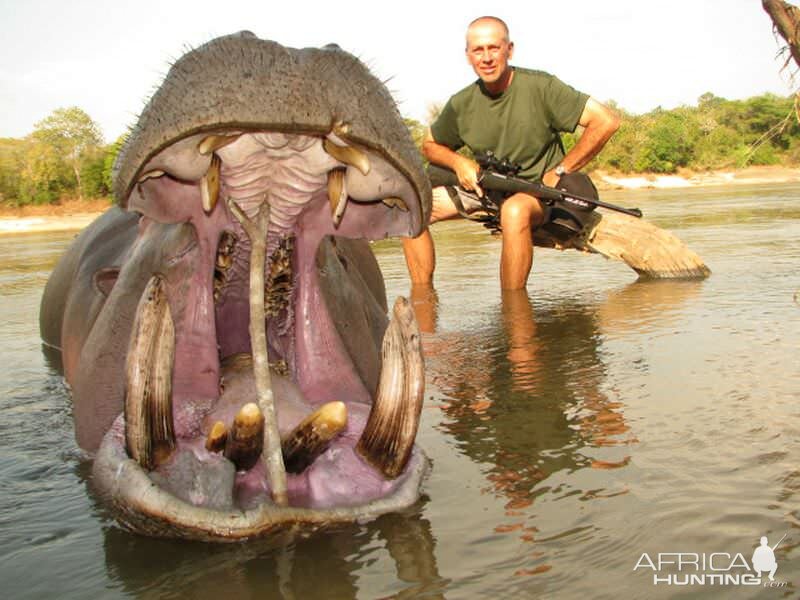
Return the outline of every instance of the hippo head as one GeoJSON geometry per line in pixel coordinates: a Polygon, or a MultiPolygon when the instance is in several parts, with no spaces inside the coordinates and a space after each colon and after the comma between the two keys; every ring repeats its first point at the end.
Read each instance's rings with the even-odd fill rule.
{"type": "Polygon", "coordinates": [[[417,500],[427,461],[414,444],[422,402],[424,377],[418,330],[407,300],[397,299],[389,322],[382,278],[366,240],[419,235],[430,212],[430,189],[417,151],[386,88],[355,58],[333,45],[318,49],[288,49],[245,32],[213,40],[185,55],[174,64],[126,140],[115,166],[114,190],[119,206],[134,224],[117,266],[94,270],[94,288],[103,294],[102,307],[87,322],[79,353],[68,353],[69,324],[62,325],[65,373],[72,386],[78,440],[84,448],[98,448],[92,483],[126,527],[147,534],[218,540],[241,539],[265,534],[287,524],[320,524],[360,519],[407,506],[417,500]]]}

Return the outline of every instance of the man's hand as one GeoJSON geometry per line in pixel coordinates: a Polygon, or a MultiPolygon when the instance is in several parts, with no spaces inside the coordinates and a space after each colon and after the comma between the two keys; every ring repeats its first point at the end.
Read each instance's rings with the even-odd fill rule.
{"type": "Polygon", "coordinates": [[[542,177],[542,183],[547,186],[555,188],[557,185],[560,178],[553,169],[551,169],[545,173],[542,177]]]}
{"type": "Polygon", "coordinates": [[[483,192],[479,185],[478,180],[480,169],[479,165],[474,161],[458,154],[456,159],[453,163],[453,169],[459,181],[459,185],[466,190],[473,191],[480,197],[483,197],[483,192]]]}
{"type": "Polygon", "coordinates": [[[478,183],[478,179],[480,168],[476,162],[457,153],[446,146],[438,143],[434,140],[429,127],[423,140],[422,150],[423,154],[431,163],[445,167],[451,170],[455,173],[462,188],[475,192],[479,197],[483,197],[483,192],[478,183]]]}

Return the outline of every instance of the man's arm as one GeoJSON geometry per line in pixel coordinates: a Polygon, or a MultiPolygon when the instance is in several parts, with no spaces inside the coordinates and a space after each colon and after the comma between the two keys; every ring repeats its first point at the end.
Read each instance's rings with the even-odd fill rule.
{"type": "Polygon", "coordinates": [[[479,166],[475,161],[455,152],[448,147],[435,141],[429,127],[423,141],[422,150],[423,154],[431,163],[448,168],[457,175],[460,186],[467,190],[474,190],[480,198],[484,195],[478,183],[479,166]]]}
{"type": "MultiPolygon", "coordinates": [[[[589,97],[580,118],[579,124],[585,128],[580,138],[574,147],[568,152],[560,163],[568,173],[577,171],[590,162],[599,152],[619,127],[620,121],[619,117],[607,107],[594,99],[589,97]]],[[[544,174],[542,180],[544,184],[552,187],[557,184],[559,177],[553,169],[544,174]]]]}

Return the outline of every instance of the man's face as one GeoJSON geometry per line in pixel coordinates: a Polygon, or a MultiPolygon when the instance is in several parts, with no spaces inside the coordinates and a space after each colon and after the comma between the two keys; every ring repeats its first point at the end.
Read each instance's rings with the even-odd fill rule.
{"type": "Polygon", "coordinates": [[[468,61],[479,78],[490,88],[501,79],[509,67],[508,62],[513,54],[513,43],[507,41],[504,29],[497,23],[493,21],[481,21],[471,26],[467,33],[467,42],[466,53],[468,61]]]}

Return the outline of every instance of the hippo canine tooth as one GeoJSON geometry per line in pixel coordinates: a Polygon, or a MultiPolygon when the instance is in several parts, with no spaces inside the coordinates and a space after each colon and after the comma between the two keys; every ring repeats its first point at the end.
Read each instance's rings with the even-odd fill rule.
{"type": "Polygon", "coordinates": [[[347,194],[345,180],[346,169],[340,168],[335,168],[328,172],[328,195],[334,226],[338,228],[347,204],[347,194]]]}
{"type": "Polygon", "coordinates": [[[404,470],[410,458],[418,427],[424,394],[424,367],[418,326],[410,302],[400,296],[394,304],[392,318],[384,336],[382,347],[382,364],[378,389],[369,418],[356,448],[357,452],[368,462],[390,479],[398,477],[404,470]]]}
{"type": "Polygon", "coordinates": [[[224,456],[236,465],[237,470],[248,470],[253,467],[261,456],[264,443],[264,431],[265,419],[263,413],[256,403],[250,403],[244,404],[235,417],[225,444],[224,456]]]}
{"type": "Polygon", "coordinates": [[[216,206],[218,200],[220,188],[220,177],[221,159],[215,153],[212,157],[208,170],[201,180],[201,187],[202,205],[206,214],[210,214],[216,206]]]}
{"type": "Polygon", "coordinates": [[[166,295],[164,278],[155,274],[149,281],[138,304],[126,361],[125,416],[126,449],[130,457],[137,461],[142,468],[151,470],[166,459],[175,447],[175,437],[172,416],[171,386],[175,347],[175,329],[166,295]]]}
{"type": "Polygon", "coordinates": [[[149,179],[153,178],[157,178],[165,175],[165,171],[158,169],[153,170],[149,171],[141,176],[136,182],[141,183],[149,179]]]}
{"type": "Polygon", "coordinates": [[[369,159],[366,154],[361,150],[352,146],[341,146],[326,138],[323,141],[323,148],[328,154],[338,161],[345,164],[356,168],[365,176],[370,172],[370,166],[369,159]]]}
{"type": "Polygon", "coordinates": [[[291,433],[282,440],[282,452],[287,472],[296,474],[303,472],[320,455],[326,450],[329,444],[345,427],[347,423],[347,411],[346,406],[342,401],[328,402],[306,418],[293,429],[291,433]]]}
{"type": "Polygon", "coordinates": [[[198,152],[202,155],[208,155],[236,141],[242,134],[236,134],[234,135],[210,135],[204,138],[198,145],[198,152]]]}

